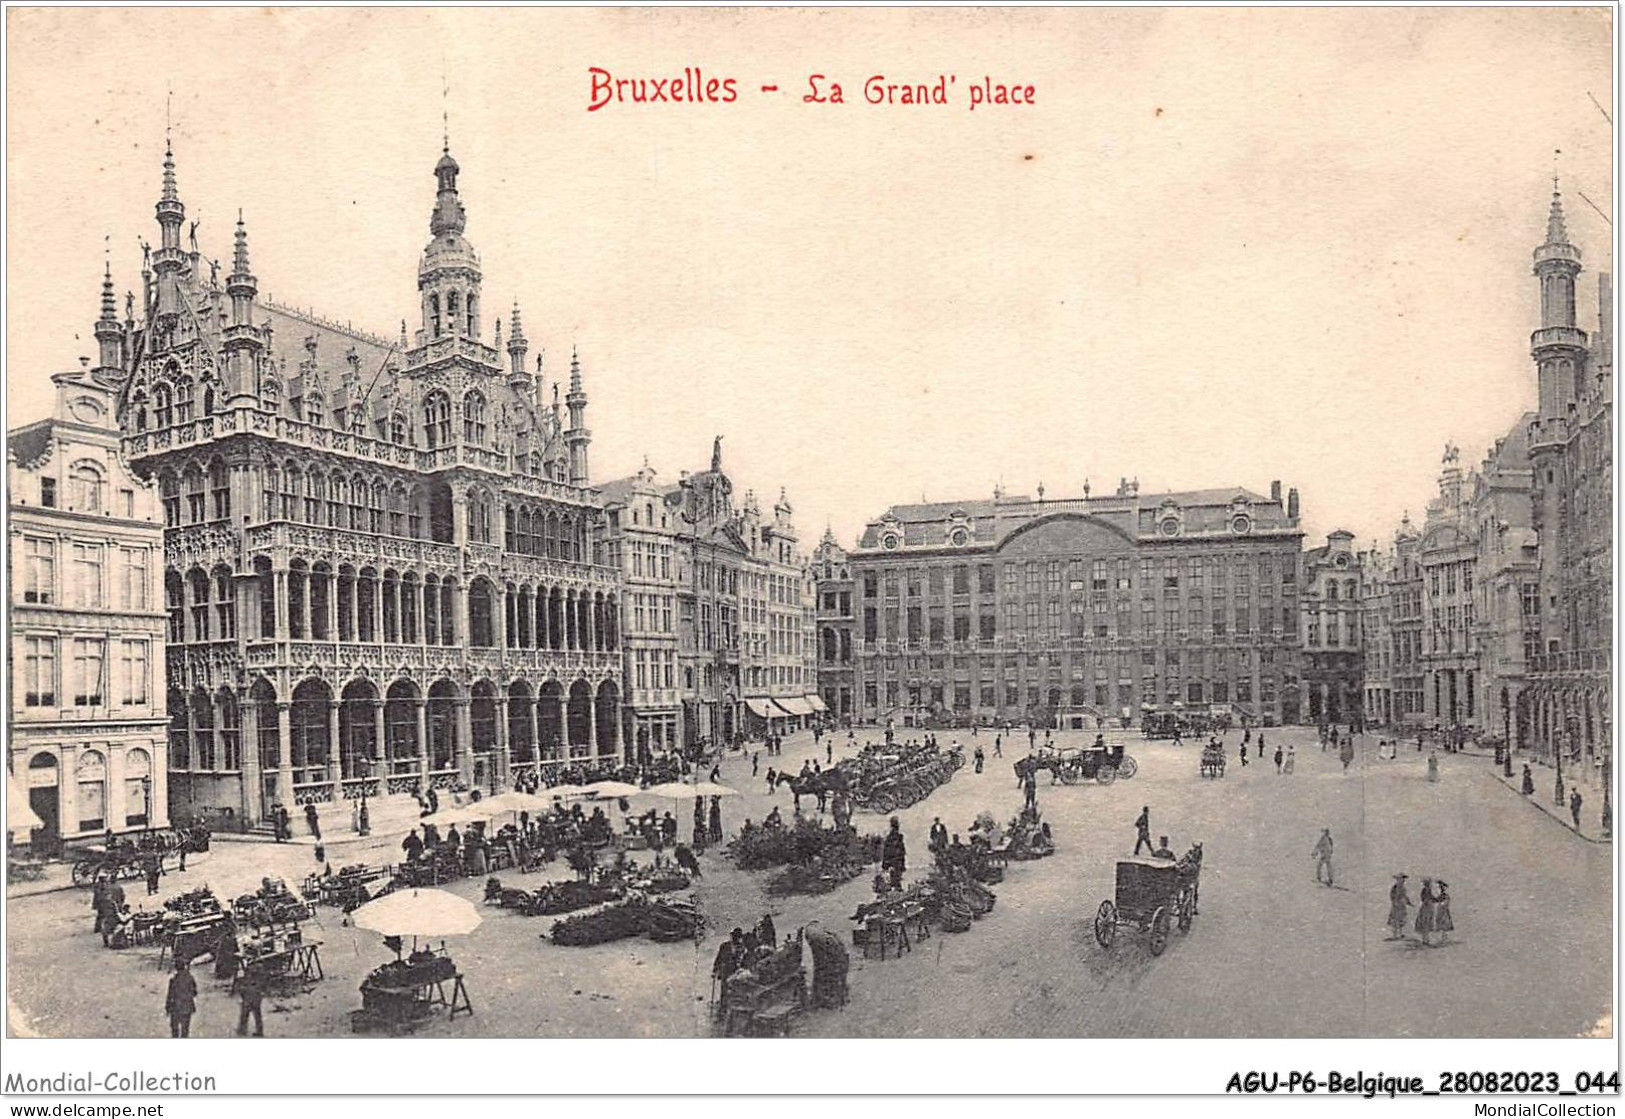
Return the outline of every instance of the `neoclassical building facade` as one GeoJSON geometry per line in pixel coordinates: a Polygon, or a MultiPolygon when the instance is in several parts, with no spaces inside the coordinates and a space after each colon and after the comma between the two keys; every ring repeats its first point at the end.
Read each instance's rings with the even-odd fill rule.
{"type": "MultiPolygon", "coordinates": [[[[64,841],[169,824],[163,696],[164,619],[159,598],[163,540],[157,493],[135,476],[119,452],[120,435],[112,408],[117,374],[116,349],[104,334],[99,366],[53,376],[57,404],[52,417],[13,430],[8,437],[10,696],[7,767],[41,825],[30,833],[17,832],[38,850],[53,851],[64,841]]],[[[115,308],[111,282],[103,290],[104,307],[115,308]]]]}
{"type": "Polygon", "coordinates": [[[436,165],[430,239],[419,260],[417,326],[392,341],[261,300],[240,216],[228,275],[180,239],[185,214],[171,154],[166,150],[157,245],[148,250],[138,314],[130,296],[122,322],[106,307],[95,331],[115,349],[124,452],[138,472],[158,483],[164,517],[170,783],[176,813],[259,821],[271,805],[324,804],[458,785],[495,789],[529,768],[621,755],[619,583],[598,542],[599,495],[588,485],[587,402],[579,360],[572,354],[567,386],[545,384],[540,355],[532,369],[517,303],[503,344],[501,318],[487,331],[480,258],[464,235],[466,216],[449,150],[436,165]]]}

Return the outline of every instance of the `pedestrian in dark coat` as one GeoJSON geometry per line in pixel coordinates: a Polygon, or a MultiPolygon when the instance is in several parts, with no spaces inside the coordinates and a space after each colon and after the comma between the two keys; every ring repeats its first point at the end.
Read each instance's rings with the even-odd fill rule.
{"type": "Polygon", "coordinates": [[[1390,892],[1390,912],[1387,923],[1390,930],[1389,940],[1402,939],[1409,908],[1413,904],[1407,893],[1407,876],[1403,874],[1395,875],[1395,880],[1390,892]]]}
{"type": "Polygon", "coordinates": [[[1522,781],[1521,790],[1523,795],[1531,795],[1535,792],[1532,776],[1531,768],[1528,764],[1524,764],[1522,768],[1522,781]]]}
{"type": "Polygon", "coordinates": [[[321,836],[317,807],[312,803],[307,803],[305,807],[305,817],[310,833],[315,839],[320,840],[321,836]]]}
{"type": "Polygon", "coordinates": [[[148,896],[156,895],[159,891],[159,882],[161,874],[161,865],[160,856],[154,855],[149,855],[146,860],[145,870],[145,880],[148,896]]]}
{"type": "Polygon", "coordinates": [[[1274,761],[1278,774],[1282,772],[1282,767],[1284,756],[1284,751],[1278,744],[1273,755],[1274,761]]]}
{"type": "Polygon", "coordinates": [[[906,849],[898,818],[892,816],[889,830],[883,841],[881,867],[888,872],[892,888],[900,888],[903,874],[906,868],[906,849]]]}
{"type": "Polygon", "coordinates": [[[710,801],[709,814],[709,834],[711,843],[720,843],[723,838],[722,818],[720,804],[721,800],[720,796],[713,796],[710,801]]]}
{"type": "Polygon", "coordinates": [[[262,1004],[267,978],[259,967],[250,965],[238,981],[238,992],[240,999],[239,1017],[236,1032],[238,1036],[245,1036],[247,1029],[248,1020],[252,1015],[254,1022],[254,1037],[264,1037],[262,1004]]]}
{"type": "Polygon", "coordinates": [[[165,1003],[165,1012],[169,1019],[172,1038],[189,1038],[190,1022],[195,1012],[197,987],[186,960],[176,960],[175,971],[169,980],[165,1003]]]}
{"type": "Polygon", "coordinates": [[[1574,827],[1577,832],[1580,827],[1580,817],[1583,800],[1580,792],[1576,786],[1571,793],[1569,804],[1574,827]]]}
{"type": "Polygon", "coordinates": [[[1142,844],[1149,850],[1155,850],[1150,838],[1149,807],[1143,806],[1142,811],[1134,822],[1137,832],[1137,839],[1133,854],[1137,856],[1140,852],[1140,848],[1142,844]]]}

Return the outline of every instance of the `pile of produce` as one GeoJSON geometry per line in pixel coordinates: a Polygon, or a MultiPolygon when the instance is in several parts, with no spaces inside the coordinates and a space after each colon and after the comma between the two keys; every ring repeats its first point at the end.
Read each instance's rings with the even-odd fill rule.
{"type": "Polygon", "coordinates": [[[816,818],[801,817],[788,827],[752,827],[742,832],[728,847],[739,869],[756,870],[788,865],[814,865],[832,866],[848,864],[860,867],[879,862],[882,840],[878,835],[859,836],[852,830],[823,825],[816,818]]]}
{"type": "Polygon", "coordinates": [[[164,908],[181,917],[189,917],[220,913],[223,909],[209,886],[205,885],[164,901],[164,908]]]}
{"type": "Polygon", "coordinates": [[[780,897],[795,895],[815,895],[829,892],[864,873],[864,867],[848,862],[833,863],[793,864],[768,881],[765,888],[769,896],[780,897]]]}
{"type": "Polygon", "coordinates": [[[622,902],[555,922],[547,936],[556,944],[564,946],[590,946],[643,935],[659,942],[671,942],[693,938],[698,929],[699,917],[692,904],[684,901],[652,901],[639,895],[622,902]]]}

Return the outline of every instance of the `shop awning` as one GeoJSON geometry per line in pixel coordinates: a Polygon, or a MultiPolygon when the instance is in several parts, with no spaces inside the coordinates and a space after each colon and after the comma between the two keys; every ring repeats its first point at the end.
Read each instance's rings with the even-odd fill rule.
{"type": "Polygon", "coordinates": [[[746,698],[745,702],[747,707],[751,712],[764,719],[777,717],[781,717],[782,713],[773,706],[770,700],[750,698],[746,698]]]}
{"type": "Polygon", "coordinates": [[[813,710],[804,697],[775,698],[776,703],[793,716],[804,716],[814,714],[813,710]]]}
{"type": "Polygon", "coordinates": [[[825,713],[828,709],[825,703],[820,696],[810,694],[805,697],[807,702],[815,713],[825,713]]]}
{"type": "Polygon", "coordinates": [[[43,821],[33,811],[27,794],[18,783],[13,775],[7,774],[7,821],[8,831],[12,833],[26,833],[44,826],[43,821]]]}

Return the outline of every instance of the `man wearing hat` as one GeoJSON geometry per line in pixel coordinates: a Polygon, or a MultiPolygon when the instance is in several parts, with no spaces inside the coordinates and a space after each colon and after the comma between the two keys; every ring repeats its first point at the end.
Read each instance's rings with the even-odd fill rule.
{"type": "Polygon", "coordinates": [[[1408,895],[1406,884],[1408,876],[1402,873],[1396,875],[1390,891],[1390,912],[1387,923],[1391,931],[1390,940],[1403,939],[1408,908],[1413,904],[1408,895]]]}

